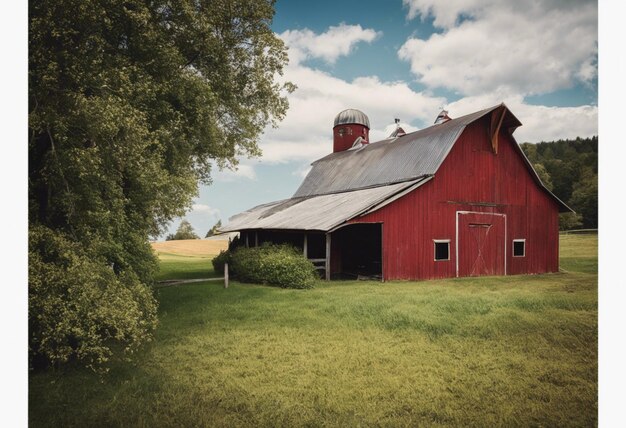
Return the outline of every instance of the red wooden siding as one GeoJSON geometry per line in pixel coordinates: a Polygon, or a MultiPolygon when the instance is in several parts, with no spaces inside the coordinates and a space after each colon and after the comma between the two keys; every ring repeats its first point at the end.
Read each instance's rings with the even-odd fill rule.
{"type": "MultiPolygon", "coordinates": [[[[498,155],[494,154],[487,134],[488,122],[486,117],[467,127],[432,180],[405,196],[381,209],[351,222],[383,222],[383,279],[422,279],[452,277],[456,276],[457,211],[498,214],[502,216],[474,216],[474,223],[479,224],[483,218],[494,217],[488,236],[478,236],[473,239],[487,239],[484,250],[490,259],[476,269],[481,274],[503,274],[502,261],[506,262],[506,274],[542,273],[558,271],[558,206],[535,182],[507,132],[500,130],[498,155]],[[434,261],[434,239],[450,239],[450,261],[434,261]],[[513,239],[526,239],[526,257],[512,257],[513,239]]],[[[472,268],[466,266],[475,255],[477,243],[470,244],[468,226],[471,216],[462,216],[459,248],[460,276],[472,274],[472,268]]]]}

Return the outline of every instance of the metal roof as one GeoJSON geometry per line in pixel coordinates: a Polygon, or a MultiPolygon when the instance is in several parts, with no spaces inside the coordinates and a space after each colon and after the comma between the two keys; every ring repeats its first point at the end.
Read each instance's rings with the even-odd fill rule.
{"type": "Polygon", "coordinates": [[[496,109],[499,105],[414,132],[369,144],[358,150],[350,150],[333,153],[312,163],[312,168],[301,185],[293,196],[300,197],[348,191],[370,187],[390,184],[435,174],[441,164],[466,126],[496,109]]]}
{"type": "Polygon", "coordinates": [[[341,124],[360,124],[364,125],[368,128],[370,128],[370,124],[369,119],[367,115],[361,111],[356,109],[347,109],[336,115],[333,128],[341,124]]]}
{"type": "Polygon", "coordinates": [[[230,218],[228,224],[220,229],[220,233],[250,229],[284,229],[329,231],[339,226],[349,220],[380,205],[384,205],[389,199],[393,199],[397,195],[403,195],[419,186],[427,181],[427,179],[419,179],[390,185],[348,192],[301,198],[293,198],[261,205],[236,215],[230,218]]]}

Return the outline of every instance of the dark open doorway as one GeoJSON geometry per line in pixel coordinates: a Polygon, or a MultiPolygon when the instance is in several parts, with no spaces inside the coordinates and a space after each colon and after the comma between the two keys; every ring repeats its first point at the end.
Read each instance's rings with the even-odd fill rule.
{"type": "Polygon", "coordinates": [[[369,278],[382,279],[382,223],[365,223],[363,224],[352,224],[344,227],[332,233],[331,270],[333,279],[348,279],[369,278]]]}

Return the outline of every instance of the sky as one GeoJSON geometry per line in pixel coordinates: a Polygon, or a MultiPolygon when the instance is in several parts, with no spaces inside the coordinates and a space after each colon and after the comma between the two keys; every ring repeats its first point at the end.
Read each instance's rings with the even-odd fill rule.
{"type": "MultiPolygon", "coordinates": [[[[514,134],[518,142],[536,142],[598,135],[598,2],[583,0],[535,0],[531,1],[463,0],[445,2],[432,0],[324,1],[307,2],[278,0],[272,29],[286,43],[290,60],[282,79],[296,84],[298,88],[289,97],[290,108],[278,128],[265,129],[258,143],[264,155],[256,159],[241,159],[237,171],[213,169],[213,184],[202,186],[192,208],[185,217],[201,238],[219,219],[225,224],[229,217],[259,204],[291,197],[310,168],[310,163],[332,151],[332,128],[335,115],[346,108],[356,108],[368,115],[371,124],[370,141],[375,142],[388,136],[395,127],[394,118],[399,118],[402,127],[409,132],[430,126],[443,107],[454,118],[504,102],[523,124],[514,134]]],[[[166,233],[174,233],[182,219],[175,219],[166,233]]]]}

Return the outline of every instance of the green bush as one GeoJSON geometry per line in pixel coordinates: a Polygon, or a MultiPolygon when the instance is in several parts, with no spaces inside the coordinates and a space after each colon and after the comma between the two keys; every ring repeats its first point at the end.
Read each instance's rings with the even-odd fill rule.
{"type": "Polygon", "coordinates": [[[30,367],[74,361],[98,371],[106,370],[106,363],[114,356],[128,356],[142,344],[151,339],[151,333],[157,322],[157,305],[150,288],[141,282],[133,271],[124,269],[117,272],[101,258],[94,255],[94,251],[68,239],[61,233],[42,226],[34,226],[29,232],[29,357],[30,367]]]}
{"type": "Polygon", "coordinates": [[[287,245],[276,245],[264,244],[260,247],[248,248],[239,247],[232,253],[231,260],[233,271],[238,279],[242,281],[272,285],[287,288],[307,289],[313,287],[317,277],[313,264],[309,261],[296,249],[287,245]]]}
{"type": "Polygon", "coordinates": [[[224,267],[225,263],[229,263],[229,268],[232,274],[231,264],[232,266],[231,257],[231,252],[228,250],[221,250],[219,254],[212,259],[212,263],[215,271],[221,274],[224,274],[224,267]]]}

